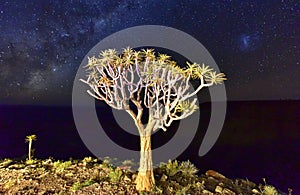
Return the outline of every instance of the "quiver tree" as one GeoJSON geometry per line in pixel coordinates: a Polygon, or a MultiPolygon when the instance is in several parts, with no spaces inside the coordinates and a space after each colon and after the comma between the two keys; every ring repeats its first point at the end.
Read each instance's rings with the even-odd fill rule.
{"type": "Polygon", "coordinates": [[[102,51],[98,57],[89,57],[87,67],[88,76],[86,80],[80,79],[92,89],[87,91],[90,95],[99,100],[105,101],[110,107],[120,110],[125,110],[133,119],[140,135],[140,163],[139,172],[136,181],[136,188],[140,191],[149,191],[154,187],[155,183],[152,164],[151,139],[151,132],[160,129],[166,131],[173,121],[185,118],[192,114],[198,107],[194,104],[197,100],[195,96],[202,88],[211,86],[214,84],[221,84],[226,79],[224,73],[217,73],[207,66],[194,63],[192,64],[187,62],[187,66],[184,68],[179,67],[175,62],[170,60],[170,56],[163,54],[155,54],[154,49],[149,49],[136,51],[128,47],[119,54],[113,49],[102,51]],[[189,81],[193,79],[198,79],[200,83],[193,93],[189,91],[190,86],[189,81]],[[148,111],[148,121],[145,126],[142,122],[142,116],[146,108],[148,111]],[[137,109],[132,109],[133,105],[137,109]]]}
{"type": "Polygon", "coordinates": [[[32,152],[33,154],[32,146],[32,142],[36,140],[37,138],[37,136],[33,134],[34,135],[30,135],[26,136],[25,141],[25,142],[29,142],[28,147],[28,160],[30,161],[32,158],[32,152]]]}

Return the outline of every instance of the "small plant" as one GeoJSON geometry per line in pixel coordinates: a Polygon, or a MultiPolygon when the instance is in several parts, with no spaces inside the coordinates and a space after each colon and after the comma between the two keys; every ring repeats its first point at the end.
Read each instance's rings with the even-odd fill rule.
{"type": "Polygon", "coordinates": [[[163,191],[160,187],[156,186],[154,186],[152,190],[152,192],[156,193],[154,192],[158,193],[161,193],[162,195],[163,191]]]}
{"type": "Polygon", "coordinates": [[[140,194],[143,195],[148,195],[150,194],[146,191],[141,191],[140,194]]]}
{"type": "Polygon", "coordinates": [[[8,190],[17,183],[16,182],[15,180],[11,180],[7,182],[6,182],[4,186],[5,189],[8,190]]]}
{"type": "Polygon", "coordinates": [[[102,164],[111,165],[113,161],[113,159],[107,156],[103,158],[102,163],[102,164]]]}
{"type": "Polygon", "coordinates": [[[82,182],[84,183],[76,182],[72,185],[71,190],[76,191],[88,186],[92,185],[92,184],[96,183],[95,181],[91,180],[85,180],[87,181],[82,182]]]}
{"type": "Polygon", "coordinates": [[[127,166],[134,166],[135,164],[134,160],[124,160],[122,163],[122,165],[127,166]]]}
{"type": "Polygon", "coordinates": [[[133,169],[138,165],[133,161],[135,160],[124,160],[118,167],[122,169],[123,170],[125,170],[133,172],[133,169]]]}
{"type": "Polygon", "coordinates": [[[0,167],[1,168],[9,166],[13,161],[10,159],[6,158],[3,160],[1,160],[0,167]]]}
{"type": "Polygon", "coordinates": [[[279,194],[275,187],[274,187],[270,185],[265,185],[263,188],[263,195],[278,195],[279,194]]]}
{"type": "Polygon", "coordinates": [[[33,159],[29,159],[31,160],[27,159],[25,163],[25,164],[30,165],[31,165],[37,162],[37,160],[33,159]]]}
{"type": "Polygon", "coordinates": [[[187,192],[191,187],[193,185],[189,184],[188,185],[183,187],[183,188],[176,192],[176,195],[183,195],[187,194],[187,192]]]}
{"type": "Polygon", "coordinates": [[[185,176],[194,175],[198,172],[198,169],[194,166],[196,165],[192,164],[189,160],[187,161],[185,161],[180,164],[180,167],[182,172],[185,176]]]}
{"type": "Polygon", "coordinates": [[[78,182],[80,181],[76,182],[72,185],[71,190],[76,191],[82,188],[82,186],[80,182],[78,182]]]}
{"type": "Polygon", "coordinates": [[[177,160],[173,161],[173,163],[170,159],[168,162],[169,163],[162,163],[160,166],[161,169],[165,171],[168,176],[173,176],[179,172],[180,170],[181,172],[181,169],[177,160]]]}
{"type": "Polygon", "coordinates": [[[185,161],[180,163],[176,160],[172,162],[173,161],[169,160],[168,163],[162,163],[160,166],[161,169],[169,176],[173,176],[179,172],[183,172],[181,173],[185,176],[189,176],[193,175],[198,172],[198,169],[189,161],[185,161]]]}
{"type": "Polygon", "coordinates": [[[119,167],[115,168],[115,169],[111,167],[110,170],[109,177],[111,182],[117,182],[121,180],[123,176],[123,172],[122,171],[119,167]]]}
{"type": "Polygon", "coordinates": [[[33,134],[33,135],[26,136],[25,143],[28,142],[29,144],[28,159],[29,160],[31,160],[33,155],[31,154],[33,153],[32,146],[32,142],[36,140],[37,138],[37,136],[33,134]]]}
{"type": "Polygon", "coordinates": [[[92,167],[94,164],[95,163],[97,162],[97,159],[93,159],[92,157],[85,157],[82,161],[82,162],[84,166],[92,167]]]}
{"type": "Polygon", "coordinates": [[[60,173],[64,171],[66,169],[72,165],[72,162],[70,161],[62,162],[58,160],[59,161],[54,162],[53,165],[55,169],[56,174],[57,173],[60,173]]]}
{"type": "Polygon", "coordinates": [[[264,177],[263,180],[265,184],[262,188],[262,194],[265,195],[277,195],[279,194],[275,187],[267,184],[266,181],[266,180],[264,177]]]}
{"type": "Polygon", "coordinates": [[[93,158],[91,157],[86,157],[81,161],[84,163],[89,163],[93,161],[93,158]]]}

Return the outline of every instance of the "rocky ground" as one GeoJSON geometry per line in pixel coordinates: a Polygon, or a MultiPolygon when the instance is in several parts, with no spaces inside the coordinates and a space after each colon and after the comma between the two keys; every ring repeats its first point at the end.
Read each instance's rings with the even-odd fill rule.
{"type": "Polygon", "coordinates": [[[53,159],[37,160],[26,161],[6,159],[0,161],[0,194],[61,194],[120,194],[128,194],[132,195],[137,194],[179,194],[205,194],[209,195],[214,194],[225,194],[229,195],[240,194],[244,195],[253,194],[261,194],[265,195],[280,194],[292,194],[291,190],[287,193],[281,192],[274,187],[266,184],[256,184],[248,180],[240,179],[232,180],[212,170],[207,171],[204,175],[196,174],[198,170],[189,161],[180,163],[176,161],[166,163],[161,165],[154,170],[156,186],[151,193],[142,192],[138,193],[135,189],[134,181],[137,173],[130,170],[130,162],[124,162],[122,166],[114,167],[107,161],[101,162],[98,160],[89,157],[81,160],[57,161],[53,159]]]}

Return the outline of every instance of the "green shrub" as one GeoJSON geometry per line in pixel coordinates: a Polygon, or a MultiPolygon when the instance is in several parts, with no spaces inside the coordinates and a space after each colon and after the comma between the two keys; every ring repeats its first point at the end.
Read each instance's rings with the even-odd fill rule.
{"type": "Polygon", "coordinates": [[[187,194],[188,190],[190,189],[192,185],[191,184],[187,184],[189,185],[182,187],[178,192],[177,190],[176,195],[183,195],[187,194]]]}
{"type": "Polygon", "coordinates": [[[189,161],[185,161],[180,163],[176,160],[172,162],[173,161],[169,160],[168,163],[163,163],[158,167],[168,176],[173,176],[180,172],[185,176],[189,176],[194,175],[198,172],[198,169],[189,161]]]}
{"type": "Polygon", "coordinates": [[[263,188],[263,193],[262,191],[263,195],[278,195],[279,194],[275,187],[274,187],[270,185],[265,185],[263,188]]]}
{"type": "Polygon", "coordinates": [[[188,160],[189,161],[185,161],[180,164],[180,166],[182,173],[186,176],[191,175],[195,175],[198,171],[198,169],[188,160]]]}
{"type": "Polygon", "coordinates": [[[92,184],[96,183],[95,181],[91,180],[85,180],[87,181],[82,182],[84,183],[76,182],[72,185],[71,190],[76,191],[88,186],[92,185],[92,184]]]}
{"type": "Polygon", "coordinates": [[[168,176],[173,176],[179,172],[180,170],[181,172],[180,167],[178,161],[176,160],[172,162],[173,161],[169,160],[168,163],[162,163],[160,166],[160,167],[167,175],[168,176]]]}
{"type": "Polygon", "coordinates": [[[119,168],[118,167],[114,169],[115,168],[110,167],[110,171],[109,176],[111,182],[116,182],[120,181],[123,177],[124,176],[122,170],[119,168]]]}
{"type": "Polygon", "coordinates": [[[26,160],[25,164],[30,165],[36,163],[38,161],[35,159],[29,159],[31,160],[27,159],[26,160]]]}
{"type": "Polygon", "coordinates": [[[266,179],[267,178],[263,178],[264,183],[265,185],[261,187],[260,188],[263,195],[277,195],[279,194],[275,187],[272,186],[267,184],[266,179]]]}
{"type": "Polygon", "coordinates": [[[81,161],[84,163],[89,163],[93,161],[93,158],[91,157],[86,157],[81,161]]]}
{"type": "Polygon", "coordinates": [[[72,165],[72,162],[70,161],[62,162],[59,160],[55,162],[54,161],[53,165],[55,169],[56,174],[57,173],[60,173],[64,171],[66,169],[72,165]]]}

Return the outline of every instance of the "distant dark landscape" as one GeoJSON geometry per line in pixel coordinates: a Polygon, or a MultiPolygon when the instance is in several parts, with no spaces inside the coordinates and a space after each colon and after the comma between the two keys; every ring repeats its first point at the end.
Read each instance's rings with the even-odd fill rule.
{"type": "MultiPolygon", "coordinates": [[[[292,188],[295,195],[300,193],[300,168],[299,164],[300,160],[300,101],[241,101],[239,102],[228,102],[226,120],[221,134],[216,144],[208,154],[203,157],[198,157],[198,150],[208,124],[210,115],[210,103],[200,104],[201,117],[200,120],[200,126],[194,140],[187,150],[177,158],[180,160],[190,160],[200,169],[200,173],[204,173],[206,170],[211,169],[215,170],[230,178],[247,178],[252,181],[259,183],[263,183],[262,178],[266,178],[267,183],[275,186],[286,193],[288,188],[292,188]]],[[[4,105],[0,107],[0,158],[25,158],[27,153],[27,145],[24,140],[27,135],[33,134],[37,134],[37,140],[33,144],[36,158],[42,158],[53,157],[56,159],[82,158],[86,156],[93,156],[81,140],[74,123],[72,112],[72,107],[36,106],[14,106],[4,105]]],[[[131,149],[139,150],[139,143],[137,137],[133,135],[130,143],[126,142],[128,137],[115,133],[115,131],[109,131],[109,136],[113,138],[116,143],[131,149]]],[[[174,135],[178,124],[174,123],[170,131],[155,133],[153,139],[153,148],[160,146],[174,135]]],[[[109,121],[105,126],[117,129],[118,127],[114,122],[111,113],[107,108],[97,108],[98,113],[106,112],[99,117],[100,122],[109,121]]]]}

